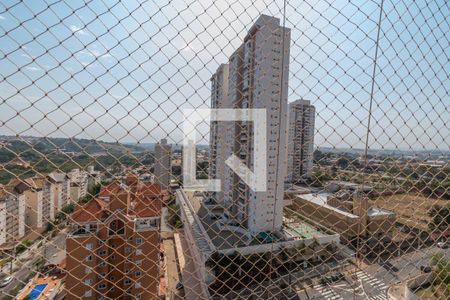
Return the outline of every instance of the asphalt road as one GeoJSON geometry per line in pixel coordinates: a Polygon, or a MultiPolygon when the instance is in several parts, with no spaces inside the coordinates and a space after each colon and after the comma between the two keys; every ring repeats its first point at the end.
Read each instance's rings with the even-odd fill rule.
{"type": "MultiPolygon", "coordinates": [[[[0,294],[2,298],[7,295],[9,295],[12,290],[21,285],[25,285],[32,275],[35,268],[33,264],[43,257],[48,261],[52,256],[61,251],[65,251],[65,246],[66,232],[61,232],[52,239],[45,243],[39,248],[32,247],[27,251],[30,251],[29,255],[21,255],[21,257],[30,257],[25,260],[15,262],[14,271],[12,275],[14,278],[12,282],[7,286],[1,289],[0,290],[0,294]]],[[[5,274],[8,276],[11,274],[5,274]]]]}
{"type": "Polygon", "coordinates": [[[435,254],[440,252],[445,253],[445,252],[449,253],[448,249],[441,249],[434,246],[414,251],[406,254],[402,256],[393,258],[385,261],[381,261],[376,264],[368,265],[364,270],[368,273],[379,279],[383,280],[386,284],[390,285],[410,279],[422,274],[420,267],[430,264],[430,257],[435,254]]]}

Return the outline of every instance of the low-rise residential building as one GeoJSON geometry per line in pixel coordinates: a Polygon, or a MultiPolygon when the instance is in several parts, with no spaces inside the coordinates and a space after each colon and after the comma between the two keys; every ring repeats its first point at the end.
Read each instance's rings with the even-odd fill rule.
{"type": "Polygon", "coordinates": [[[395,227],[396,213],[384,209],[373,207],[369,207],[367,196],[361,193],[352,194],[346,193],[328,194],[326,193],[308,194],[299,194],[292,198],[292,209],[308,216],[312,220],[330,228],[339,233],[343,241],[348,242],[354,241],[357,237],[368,238],[375,240],[385,240],[390,238],[395,227]]]}
{"type": "Polygon", "coordinates": [[[86,204],[77,208],[71,217],[71,232],[67,238],[66,245],[67,258],[66,263],[67,274],[65,286],[67,299],[155,299],[159,298],[160,265],[160,228],[161,208],[164,194],[159,185],[151,183],[143,183],[138,180],[137,176],[131,175],[123,182],[114,181],[101,189],[99,196],[86,204]]]}
{"type": "Polygon", "coordinates": [[[53,182],[53,189],[54,203],[55,211],[57,212],[61,211],[63,207],[67,205],[70,201],[70,179],[68,175],[64,173],[60,172],[53,172],[48,174],[48,178],[53,182]]]}
{"type": "Polygon", "coordinates": [[[20,191],[16,189],[16,183],[12,183],[8,185],[0,188],[0,245],[10,244],[12,248],[25,234],[25,196],[20,191]]]}

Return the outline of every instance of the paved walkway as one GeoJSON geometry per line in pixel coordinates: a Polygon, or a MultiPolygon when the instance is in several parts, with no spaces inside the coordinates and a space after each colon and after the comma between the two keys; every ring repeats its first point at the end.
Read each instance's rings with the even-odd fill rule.
{"type": "Polygon", "coordinates": [[[178,269],[178,265],[175,248],[174,241],[170,239],[167,239],[163,241],[165,252],[166,262],[166,266],[167,286],[166,295],[172,295],[177,294],[176,285],[180,281],[178,269]]]}
{"type": "Polygon", "coordinates": [[[200,277],[196,270],[192,256],[190,252],[186,241],[184,237],[184,233],[180,229],[179,233],[175,233],[174,235],[176,250],[178,255],[181,273],[182,275],[182,281],[184,286],[185,298],[187,300],[207,299],[206,295],[202,295],[202,290],[200,277]]]}

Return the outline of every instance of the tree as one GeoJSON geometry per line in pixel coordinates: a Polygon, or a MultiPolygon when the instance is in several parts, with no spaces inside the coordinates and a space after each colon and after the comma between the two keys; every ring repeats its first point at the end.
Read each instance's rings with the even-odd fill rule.
{"type": "Polygon", "coordinates": [[[443,230],[447,229],[450,225],[450,204],[447,204],[449,205],[443,207],[438,205],[435,205],[430,208],[428,212],[428,216],[432,219],[428,225],[431,230],[437,229],[441,229],[443,230]]]}
{"type": "Polygon", "coordinates": [[[337,161],[336,163],[338,167],[340,167],[342,169],[347,169],[349,165],[350,162],[349,161],[346,157],[340,157],[337,161]]]}

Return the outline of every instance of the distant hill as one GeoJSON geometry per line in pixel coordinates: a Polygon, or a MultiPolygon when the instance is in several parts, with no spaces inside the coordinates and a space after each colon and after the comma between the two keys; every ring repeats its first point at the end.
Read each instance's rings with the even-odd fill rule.
{"type": "Polygon", "coordinates": [[[118,143],[113,143],[96,140],[69,138],[53,138],[41,137],[23,136],[19,137],[11,136],[0,136],[0,157],[3,155],[9,156],[12,154],[22,154],[30,151],[45,154],[62,153],[95,155],[99,155],[103,153],[111,153],[116,154],[118,153],[141,152],[145,151],[142,148],[137,146],[118,143]]]}

